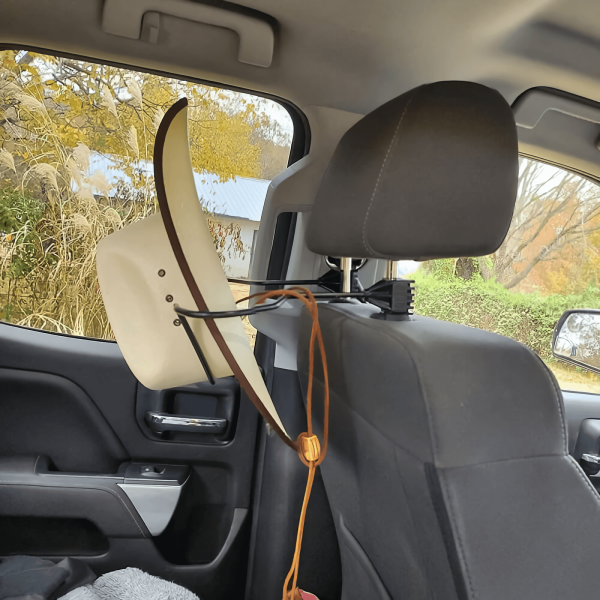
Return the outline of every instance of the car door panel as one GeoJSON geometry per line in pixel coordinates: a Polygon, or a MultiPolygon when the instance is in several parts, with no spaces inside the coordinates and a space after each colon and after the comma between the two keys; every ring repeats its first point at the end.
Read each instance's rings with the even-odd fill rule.
{"type": "Polygon", "coordinates": [[[24,456],[51,455],[56,468],[63,471],[102,472],[107,473],[116,472],[119,464],[128,458],[127,452],[90,397],[81,387],[66,377],[43,372],[6,368],[0,368],[0,386],[2,390],[2,434],[0,438],[0,456],[15,454],[24,456]]]}
{"type": "MultiPolygon", "coordinates": [[[[250,402],[241,397],[240,387],[233,378],[173,390],[149,391],[136,381],[115,343],[42,332],[2,323],[0,327],[0,411],[3,431],[0,440],[0,527],[5,526],[0,555],[81,556],[98,574],[132,565],[191,588],[204,598],[239,597],[243,590],[247,558],[250,521],[248,517],[258,417],[250,402]],[[189,470],[170,523],[160,535],[152,536],[143,517],[125,491],[127,465],[141,464],[160,471],[164,466],[179,465],[189,470]],[[227,420],[227,429],[220,433],[154,432],[148,425],[146,414],[149,410],[202,417],[221,417],[227,420]],[[239,572],[242,582],[224,573],[239,572]]],[[[153,480],[140,482],[151,490],[153,480]]]]}
{"type": "Polygon", "coordinates": [[[563,395],[568,433],[568,439],[569,453],[574,455],[575,447],[581,426],[582,422],[586,419],[600,419],[600,395],[590,393],[567,391],[562,391],[563,395]]]}

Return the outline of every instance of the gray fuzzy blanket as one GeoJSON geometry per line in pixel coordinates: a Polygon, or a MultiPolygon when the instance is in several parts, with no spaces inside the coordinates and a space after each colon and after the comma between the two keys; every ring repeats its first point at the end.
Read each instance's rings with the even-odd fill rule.
{"type": "Polygon", "coordinates": [[[60,600],[200,600],[195,594],[178,585],[150,575],[134,568],[128,568],[112,572],[99,577],[93,584],[80,587],[63,596],[60,600]]]}

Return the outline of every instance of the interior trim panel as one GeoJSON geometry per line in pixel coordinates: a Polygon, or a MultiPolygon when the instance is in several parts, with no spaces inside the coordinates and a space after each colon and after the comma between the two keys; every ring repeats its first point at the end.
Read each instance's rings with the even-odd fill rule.
{"type": "Polygon", "coordinates": [[[0,555],[20,554],[81,558],[98,574],[133,566],[194,590],[205,600],[243,596],[250,532],[249,510],[259,416],[233,378],[220,379],[215,386],[194,385],[155,393],[142,387],[130,372],[116,343],[63,335],[0,323],[0,412],[3,417],[3,432],[0,438],[0,526],[13,520],[24,528],[8,526],[2,532],[0,555]],[[226,421],[226,427],[215,432],[152,431],[144,417],[147,411],[226,421]],[[239,579],[227,576],[231,571],[244,573],[239,579]]]}

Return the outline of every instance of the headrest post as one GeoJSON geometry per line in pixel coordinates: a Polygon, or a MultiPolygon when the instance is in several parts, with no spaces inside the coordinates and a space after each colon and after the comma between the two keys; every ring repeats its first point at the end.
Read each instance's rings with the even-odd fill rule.
{"type": "Polygon", "coordinates": [[[342,280],[342,293],[351,293],[352,269],[352,257],[342,257],[340,261],[340,268],[342,272],[343,279],[342,280]]]}
{"type": "Polygon", "coordinates": [[[400,261],[388,260],[386,267],[386,273],[384,279],[387,280],[398,280],[397,272],[398,274],[398,262],[400,261]]]}

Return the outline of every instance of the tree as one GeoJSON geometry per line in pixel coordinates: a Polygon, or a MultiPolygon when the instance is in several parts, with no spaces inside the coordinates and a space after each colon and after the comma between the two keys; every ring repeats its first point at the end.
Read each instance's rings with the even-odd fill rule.
{"type": "Polygon", "coordinates": [[[542,267],[568,258],[568,264],[582,266],[586,260],[586,248],[589,244],[590,236],[600,229],[600,190],[598,186],[575,174],[528,159],[520,159],[521,166],[516,204],[512,222],[504,242],[493,258],[493,267],[488,274],[488,278],[495,277],[508,288],[513,288],[525,280],[536,267],[542,267]],[[576,260],[578,254],[581,258],[576,260]]]}
{"type": "MultiPolygon", "coordinates": [[[[216,174],[222,181],[236,176],[261,177],[261,140],[269,133],[269,117],[260,107],[241,95],[205,86],[109,66],[24,52],[1,51],[0,58],[0,189],[8,193],[0,194],[0,278],[0,296],[5,298],[4,309],[0,302],[0,313],[13,315],[22,324],[99,337],[112,337],[102,303],[95,275],[95,251],[98,241],[112,232],[157,210],[151,165],[156,130],[165,111],[183,94],[189,101],[190,151],[195,172],[216,174]],[[106,156],[125,177],[115,185],[108,182],[105,174],[90,167],[95,155],[106,156]],[[16,207],[31,199],[41,208],[40,219],[21,221],[16,216],[16,207]],[[27,243],[26,268],[15,269],[16,260],[24,257],[24,239],[27,243]]],[[[209,207],[205,206],[217,253],[245,252],[238,228],[211,221],[209,207]]]]}
{"type": "Polygon", "coordinates": [[[93,151],[121,158],[126,166],[141,160],[152,160],[155,132],[164,112],[182,95],[187,96],[190,107],[189,121],[192,162],[196,171],[217,174],[224,179],[239,176],[260,176],[259,164],[260,150],[251,138],[259,120],[253,104],[241,100],[235,111],[226,110],[224,94],[214,88],[113,67],[28,53],[16,60],[13,52],[3,52],[3,67],[0,77],[0,96],[4,115],[0,122],[4,130],[4,141],[19,140],[26,143],[24,148],[18,146],[16,153],[41,156],[50,148],[46,162],[62,160],[54,152],[52,136],[57,136],[65,148],[75,148],[80,141],[93,151]]]}

